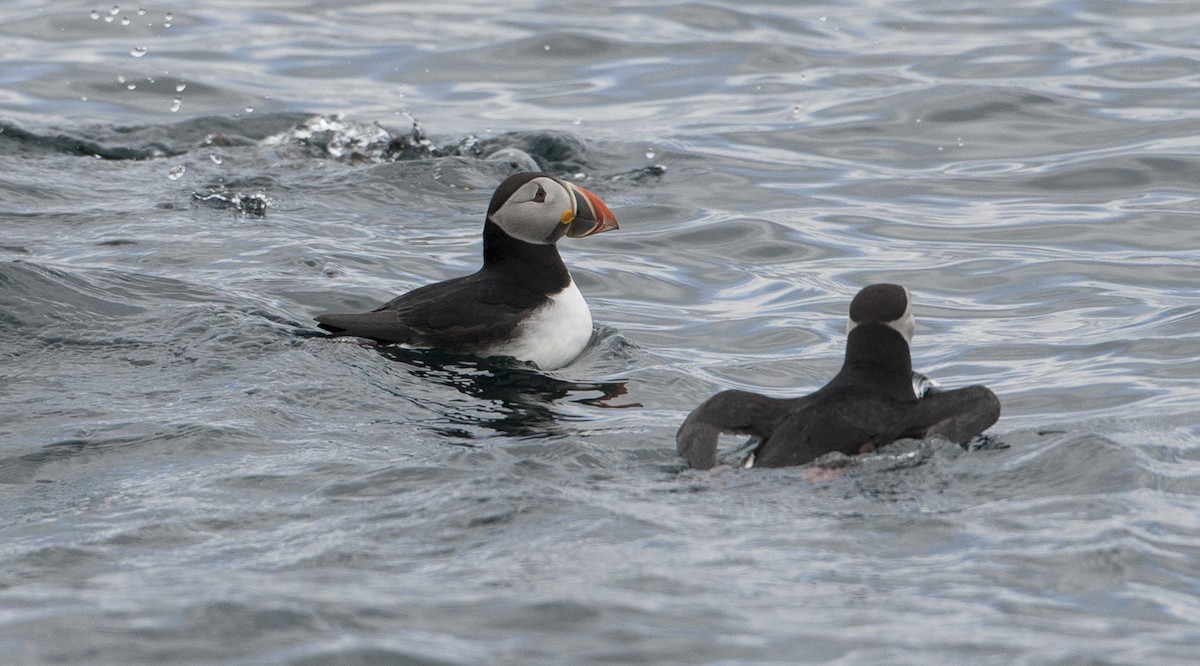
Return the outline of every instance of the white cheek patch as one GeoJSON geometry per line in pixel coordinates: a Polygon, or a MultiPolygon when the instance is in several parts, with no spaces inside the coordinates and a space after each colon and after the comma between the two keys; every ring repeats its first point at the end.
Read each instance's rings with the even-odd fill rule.
{"type": "Polygon", "coordinates": [[[564,211],[573,211],[573,202],[567,190],[559,183],[548,178],[538,178],[528,183],[519,190],[491,216],[491,220],[510,236],[528,243],[540,245],[553,245],[563,233],[558,233],[559,227],[563,226],[564,211]],[[533,198],[539,186],[545,191],[544,201],[537,201],[533,198]]]}
{"type": "Polygon", "coordinates": [[[887,323],[888,326],[900,333],[910,345],[915,329],[915,321],[910,308],[905,313],[901,319],[887,323]]]}

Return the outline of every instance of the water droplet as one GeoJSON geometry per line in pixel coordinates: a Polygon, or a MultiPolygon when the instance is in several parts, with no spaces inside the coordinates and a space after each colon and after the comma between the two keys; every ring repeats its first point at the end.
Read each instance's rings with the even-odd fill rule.
{"type": "Polygon", "coordinates": [[[111,15],[106,15],[103,20],[107,23],[112,23],[114,19],[115,18],[111,15]]]}
{"type": "Polygon", "coordinates": [[[795,115],[799,115],[803,112],[802,111],[801,107],[797,105],[792,108],[792,114],[795,115]]]}
{"type": "Polygon", "coordinates": [[[146,54],[147,50],[145,46],[139,46],[130,51],[130,55],[136,58],[141,58],[146,54]]]}
{"type": "Polygon", "coordinates": [[[121,22],[122,26],[127,26],[131,24],[131,20],[127,15],[126,17],[122,17],[121,22]]]}
{"type": "Polygon", "coordinates": [[[126,85],[127,89],[132,91],[132,90],[136,89],[137,85],[138,84],[132,83],[130,83],[126,85]]]}
{"type": "Polygon", "coordinates": [[[182,92],[187,88],[186,83],[178,83],[174,89],[178,92],[182,92]]]}
{"type": "Polygon", "coordinates": [[[90,12],[90,16],[92,20],[97,20],[100,18],[100,14],[98,10],[93,10],[90,12]]]}
{"type": "Polygon", "coordinates": [[[957,139],[957,146],[959,147],[963,147],[964,145],[963,139],[959,136],[957,139]]]}
{"type": "Polygon", "coordinates": [[[551,47],[549,46],[551,45],[544,45],[543,47],[544,51],[549,51],[551,47]]]}
{"type": "Polygon", "coordinates": [[[920,123],[922,120],[919,118],[918,118],[914,120],[916,123],[920,123]]]}
{"type": "Polygon", "coordinates": [[[942,146],[938,146],[937,149],[939,151],[943,151],[944,149],[944,147],[942,146]]]}
{"type": "Polygon", "coordinates": [[[118,83],[122,84],[126,83],[126,77],[123,75],[118,75],[117,79],[118,83]]]}
{"type": "Polygon", "coordinates": [[[583,118],[578,116],[574,119],[573,124],[576,125],[581,125],[583,118]]]}
{"type": "Polygon", "coordinates": [[[142,16],[144,16],[147,12],[147,11],[144,7],[140,7],[137,11],[137,15],[142,16]]]}
{"type": "Polygon", "coordinates": [[[186,167],[182,165],[178,165],[171,168],[167,175],[168,179],[173,181],[177,180],[183,176],[186,171],[186,167]]]}
{"type": "Polygon", "coordinates": [[[822,15],[821,17],[820,15],[818,20],[821,22],[826,22],[827,20],[827,16],[822,15]]]}
{"type": "Polygon", "coordinates": [[[118,15],[121,11],[119,6],[114,5],[109,11],[109,15],[114,16],[118,15]]]}
{"type": "Polygon", "coordinates": [[[210,154],[210,158],[215,164],[219,165],[223,162],[222,158],[215,154],[211,155],[210,154]]]}
{"type": "Polygon", "coordinates": [[[89,98],[86,96],[81,96],[81,101],[88,101],[89,98]]]}
{"type": "Polygon", "coordinates": [[[164,26],[166,29],[172,27],[173,20],[173,16],[170,12],[165,15],[164,26]]]}
{"type": "Polygon", "coordinates": [[[646,159],[654,159],[656,155],[655,151],[652,149],[648,149],[645,154],[646,159]]]}
{"type": "Polygon", "coordinates": [[[181,98],[175,97],[170,108],[170,112],[174,113],[178,112],[181,107],[182,103],[181,98]]]}
{"type": "Polygon", "coordinates": [[[250,106],[246,106],[248,107],[245,107],[245,112],[249,114],[254,112],[254,108],[250,106]]]}

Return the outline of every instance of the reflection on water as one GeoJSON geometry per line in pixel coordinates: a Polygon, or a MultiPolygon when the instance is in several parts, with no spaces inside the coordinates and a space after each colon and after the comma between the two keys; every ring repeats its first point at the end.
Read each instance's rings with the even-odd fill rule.
{"type": "Polygon", "coordinates": [[[597,408],[638,408],[641,404],[616,401],[626,394],[626,381],[581,382],[562,379],[543,373],[532,366],[512,359],[471,357],[438,350],[417,350],[395,345],[373,345],[379,354],[388,360],[404,364],[406,370],[414,377],[452,388],[478,401],[480,413],[467,415],[446,413],[447,423],[440,431],[456,437],[471,437],[467,431],[453,428],[457,425],[483,426],[504,435],[525,438],[560,434],[567,430],[557,426],[559,421],[579,420],[579,416],[573,416],[556,411],[555,405],[566,401],[597,408]]]}

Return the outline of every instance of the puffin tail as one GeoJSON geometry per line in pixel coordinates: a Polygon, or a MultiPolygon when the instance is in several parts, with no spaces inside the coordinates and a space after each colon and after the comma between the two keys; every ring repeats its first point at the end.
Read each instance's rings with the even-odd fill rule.
{"type": "Polygon", "coordinates": [[[366,338],[386,343],[402,343],[409,342],[413,336],[411,328],[400,323],[393,312],[382,311],[347,314],[328,314],[315,317],[318,327],[327,332],[330,337],[351,336],[366,338]]]}

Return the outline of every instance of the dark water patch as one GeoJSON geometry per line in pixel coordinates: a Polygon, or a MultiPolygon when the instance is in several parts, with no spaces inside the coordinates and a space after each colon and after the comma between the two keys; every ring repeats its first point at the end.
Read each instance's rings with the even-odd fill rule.
{"type": "Polygon", "coordinates": [[[0,302],[0,311],[13,325],[7,334],[14,337],[34,335],[45,343],[97,350],[130,348],[131,341],[154,342],[139,336],[154,335],[160,342],[171,338],[170,332],[186,331],[187,337],[179,342],[185,347],[227,340],[235,344],[260,345],[262,340],[246,341],[231,331],[245,329],[242,323],[260,321],[270,328],[281,326],[291,330],[297,323],[283,315],[261,308],[218,302],[225,299],[204,288],[176,280],[116,271],[70,270],[21,262],[0,263],[0,286],[4,287],[0,302]]]}
{"type": "Polygon", "coordinates": [[[982,121],[996,122],[1003,119],[1023,121],[1027,121],[1040,115],[1037,107],[1055,104],[1054,100],[1044,95],[1016,92],[1006,96],[998,96],[995,90],[987,91],[972,91],[970,95],[959,95],[958,108],[930,112],[923,120],[930,122],[939,123],[977,122],[982,121]],[[972,105],[969,97],[985,97],[972,105]]]}
{"type": "Polygon", "coordinates": [[[942,168],[949,161],[973,163],[979,159],[991,165],[1005,160],[1060,159],[1062,154],[1077,150],[1089,153],[1103,147],[1114,149],[1154,140],[1163,131],[1187,136],[1186,123],[1175,123],[1152,132],[1149,127],[1124,128],[1118,119],[1105,118],[1087,102],[1062,94],[1039,94],[1019,89],[942,84],[928,89],[889,91],[861,100],[849,101],[835,108],[837,121],[796,128],[782,128],[769,134],[738,133],[737,140],[755,145],[789,146],[817,156],[881,166],[942,168]],[[1089,117],[1088,123],[1079,123],[1079,117],[1089,117]]]}
{"type": "Polygon", "coordinates": [[[103,455],[105,452],[136,445],[140,438],[133,436],[120,436],[106,439],[90,439],[78,438],[65,440],[48,444],[28,453],[0,458],[0,483],[28,483],[40,480],[50,481],[39,477],[39,472],[43,466],[52,464],[73,462],[81,456],[103,455]]]}
{"type": "Polygon", "coordinates": [[[403,370],[422,383],[430,381],[450,388],[472,399],[471,404],[486,405],[482,412],[449,412],[440,426],[460,438],[480,426],[487,428],[480,436],[485,438],[496,432],[516,437],[549,437],[561,434],[561,426],[580,417],[555,408],[559,403],[570,402],[595,408],[637,406],[621,398],[625,393],[625,381],[586,382],[560,379],[509,359],[484,359],[460,356],[437,350],[413,350],[395,346],[377,346],[376,350],[384,359],[402,364],[403,370]]]}
{"type": "Polygon", "coordinates": [[[39,135],[19,128],[10,124],[0,124],[0,145],[6,146],[5,153],[17,155],[25,155],[33,153],[54,153],[114,160],[141,160],[180,154],[184,151],[172,150],[162,143],[155,143],[137,147],[115,146],[104,145],[92,139],[66,134],[55,134],[39,135]]]}
{"type": "Polygon", "coordinates": [[[17,322],[21,328],[40,328],[52,322],[67,320],[75,322],[90,321],[133,316],[144,312],[144,307],[130,302],[120,294],[113,293],[107,286],[71,271],[20,261],[0,263],[0,305],[7,319],[17,322]]]}
{"type": "Polygon", "coordinates": [[[262,441],[252,433],[235,425],[214,420],[210,423],[183,420],[172,423],[111,422],[107,423],[87,423],[79,429],[95,433],[85,437],[77,437],[39,446],[35,440],[20,442],[24,447],[16,447],[14,451],[33,450],[0,459],[0,480],[6,483],[27,483],[35,481],[55,481],[61,472],[69,477],[81,472],[85,474],[90,466],[95,465],[100,469],[146,456],[157,459],[187,452],[216,451],[262,441]]]}
{"type": "Polygon", "coordinates": [[[1096,190],[1104,191],[1107,195],[1117,191],[1127,198],[1131,192],[1152,190],[1157,192],[1189,190],[1200,177],[1200,159],[1164,155],[1137,157],[1106,157],[1075,162],[1055,167],[1051,173],[1033,178],[1025,179],[1018,185],[1035,190],[1046,190],[1081,193],[1096,190]]]}
{"type": "MultiPolygon", "coordinates": [[[[86,570],[103,566],[107,560],[105,549],[99,546],[56,544],[38,548],[22,553],[10,560],[13,567],[5,577],[10,584],[25,580],[36,580],[57,571],[73,571],[86,570]]],[[[72,582],[76,585],[82,585],[86,580],[84,576],[79,576],[72,582]]]]}
{"type": "Polygon", "coordinates": [[[152,125],[117,127],[101,125],[61,133],[28,131],[12,123],[0,123],[0,154],[59,154],[115,160],[143,160],[179,156],[203,146],[249,146],[293,126],[306,117],[302,114],[264,114],[246,118],[212,117],[197,118],[170,125],[152,125]]]}

